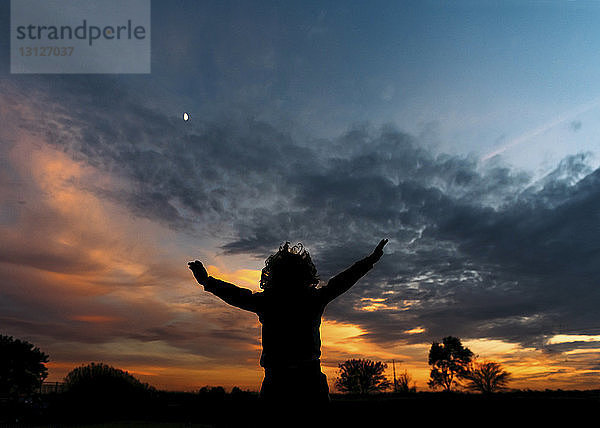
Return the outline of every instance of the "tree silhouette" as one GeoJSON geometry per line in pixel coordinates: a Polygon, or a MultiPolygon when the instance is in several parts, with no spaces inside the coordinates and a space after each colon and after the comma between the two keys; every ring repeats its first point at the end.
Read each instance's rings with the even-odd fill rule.
{"type": "Polygon", "coordinates": [[[484,362],[482,363],[476,363],[470,368],[469,373],[464,377],[467,381],[467,388],[487,394],[495,392],[505,388],[510,378],[510,373],[502,369],[500,364],[495,362],[484,362]]]}
{"type": "Polygon", "coordinates": [[[48,361],[49,357],[32,344],[9,336],[0,335],[0,395],[6,396],[12,399],[17,398],[22,395],[28,395],[36,391],[41,385],[44,379],[47,377],[48,371],[45,365],[48,361]]]}
{"type": "Polygon", "coordinates": [[[394,392],[407,393],[411,393],[416,392],[416,384],[413,383],[412,388],[410,385],[412,381],[412,376],[408,373],[406,369],[396,377],[394,387],[394,392]]]}
{"type": "Polygon", "coordinates": [[[336,381],[336,386],[340,391],[350,393],[366,394],[385,390],[390,386],[390,382],[385,377],[383,373],[387,366],[386,364],[366,359],[351,359],[339,364],[340,373],[336,381]]]}
{"type": "Polygon", "coordinates": [[[468,373],[469,365],[473,357],[473,353],[467,348],[463,346],[459,338],[449,336],[442,339],[442,343],[433,342],[429,352],[429,364],[432,368],[430,374],[429,386],[434,389],[441,386],[447,392],[451,391],[453,386],[458,384],[458,379],[464,378],[468,373]]]}

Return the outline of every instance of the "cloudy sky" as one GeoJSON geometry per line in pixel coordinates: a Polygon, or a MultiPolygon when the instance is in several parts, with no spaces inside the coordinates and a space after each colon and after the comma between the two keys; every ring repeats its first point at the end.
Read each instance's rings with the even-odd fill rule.
{"type": "Polygon", "coordinates": [[[448,335],[459,336],[481,360],[500,361],[513,375],[513,388],[597,388],[600,382],[600,102],[600,2],[570,1],[243,2],[152,1],[152,58],[150,74],[10,74],[9,2],[0,5],[0,62],[0,333],[29,340],[51,356],[49,380],[58,381],[75,366],[97,360],[125,369],[159,388],[190,390],[206,385],[260,387],[260,327],[254,314],[231,308],[196,285],[185,263],[192,259],[203,260],[211,275],[257,290],[264,259],[284,241],[301,242],[311,253],[323,282],[370,252],[382,238],[390,239],[383,259],[353,289],[326,308],[322,330],[324,371],[333,382],[338,364],[348,358],[373,358],[409,371],[420,389],[426,389],[428,346],[448,335]]]}

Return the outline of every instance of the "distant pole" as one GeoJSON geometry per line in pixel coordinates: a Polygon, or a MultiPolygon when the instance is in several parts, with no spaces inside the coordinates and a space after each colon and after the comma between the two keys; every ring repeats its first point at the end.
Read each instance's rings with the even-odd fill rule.
{"type": "Polygon", "coordinates": [[[395,360],[392,360],[393,368],[393,378],[394,392],[397,392],[397,382],[396,377],[395,364],[395,360]]]}

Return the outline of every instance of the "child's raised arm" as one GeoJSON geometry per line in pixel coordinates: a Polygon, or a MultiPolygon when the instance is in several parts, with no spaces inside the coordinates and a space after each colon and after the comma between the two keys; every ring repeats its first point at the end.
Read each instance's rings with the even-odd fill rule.
{"type": "Polygon", "coordinates": [[[198,283],[203,286],[206,291],[210,292],[229,304],[248,311],[257,312],[259,300],[257,295],[253,294],[251,290],[243,288],[209,276],[206,270],[200,261],[196,260],[192,262],[188,262],[188,266],[191,270],[198,283]]]}
{"type": "Polygon", "coordinates": [[[345,292],[355,284],[360,278],[366,274],[381,257],[383,254],[383,247],[387,244],[388,240],[383,238],[379,243],[373,252],[368,256],[356,262],[350,267],[329,280],[326,286],[319,290],[322,297],[325,301],[326,304],[345,292]]]}

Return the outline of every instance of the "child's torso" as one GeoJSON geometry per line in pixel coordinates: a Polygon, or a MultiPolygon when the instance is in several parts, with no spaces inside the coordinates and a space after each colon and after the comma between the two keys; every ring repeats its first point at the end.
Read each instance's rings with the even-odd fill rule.
{"type": "Polygon", "coordinates": [[[321,354],[320,325],[324,307],[315,291],[311,289],[304,293],[283,295],[272,293],[263,293],[261,309],[258,313],[259,319],[262,324],[262,344],[263,350],[261,358],[261,366],[265,367],[282,366],[292,366],[318,360],[321,354]]]}

